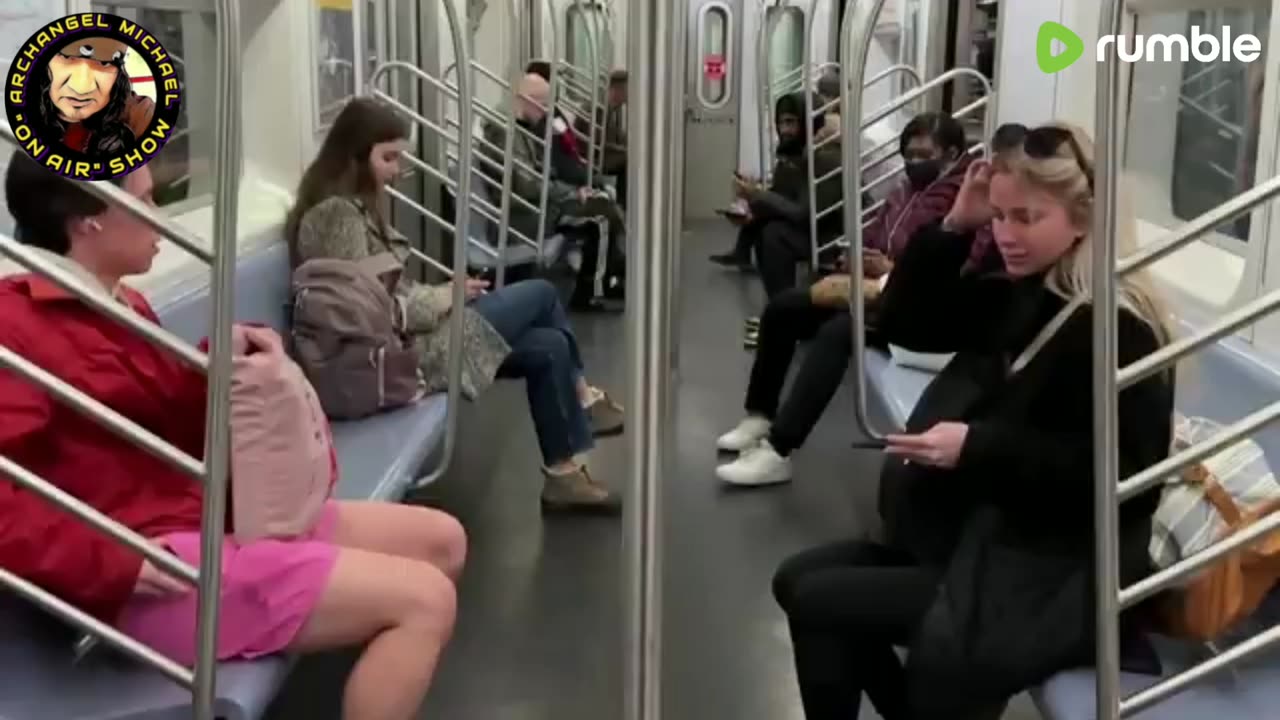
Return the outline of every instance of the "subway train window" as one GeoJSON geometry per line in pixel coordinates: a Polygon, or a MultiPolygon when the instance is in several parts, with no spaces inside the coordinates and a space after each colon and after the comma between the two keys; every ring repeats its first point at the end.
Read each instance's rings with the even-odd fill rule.
{"type": "MultiPolygon", "coordinates": [[[[132,19],[155,35],[176,63],[182,98],[178,120],[173,136],[149,164],[155,180],[155,199],[158,205],[167,207],[173,213],[211,202],[212,182],[210,163],[213,138],[211,126],[198,120],[193,126],[190,118],[211,118],[213,113],[213,61],[215,21],[213,12],[164,10],[124,4],[94,2],[91,9],[132,19]]],[[[144,94],[155,93],[154,86],[140,81],[150,73],[148,66],[139,58],[134,66],[126,66],[138,91],[144,94]]]]}
{"type": "MultiPolygon", "coordinates": [[[[1140,217],[1167,228],[1198,216],[1254,185],[1270,20],[1267,8],[1257,10],[1221,9],[1143,15],[1138,18],[1136,32],[1147,36],[1157,33],[1189,35],[1194,26],[1203,34],[1221,37],[1224,27],[1230,27],[1233,34],[1250,33],[1261,39],[1264,58],[1249,64],[1236,59],[1202,62],[1191,53],[1186,62],[1175,56],[1171,61],[1157,60],[1134,65],[1126,165],[1141,178],[1137,199],[1140,217]]],[[[1219,228],[1210,242],[1228,251],[1242,255],[1250,234],[1251,218],[1247,216],[1219,228]]]]}
{"type": "Polygon", "coordinates": [[[731,20],[727,6],[719,4],[707,5],[699,17],[699,37],[701,45],[699,55],[704,58],[705,71],[699,73],[699,94],[703,103],[710,107],[718,107],[727,103],[730,97],[728,61],[731,20]]]}
{"type": "Polygon", "coordinates": [[[344,3],[339,0],[323,0],[314,6],[313,25],[313,54],[315,58],[315,126],[321,137],[328,128],[347,99],[354,95],[354,36],[350,3],[344,3]]]}
{"type": "Polygon", "coordinates": [[[769,69],[769,79],[770,87],[775,87],[786,74],[801,65],[803,54],[803,40],[805,17],[804,11],[797,7],[773,7],[768,10],[769,23],[773,23],[773,33],[770,38],[769,69]]]}
{"type": "MultiPolygon", "coordinates": [[[[572,64],[585,70],[589,70],[592,43],[589,33],[592,27],[596,29],[596,43],[604,44],[608,41],[599,31],[605,22],[603,10],[599,5],[592,4],[585,6],[585,11],[575,4],[569,6],[566,12],[566,33],[569,41],[567,45],[567,60],[572,64]]],[[[612,58],[612,51],[607,48],[600,48],[599,57],[604,58],[612,58]]]]}

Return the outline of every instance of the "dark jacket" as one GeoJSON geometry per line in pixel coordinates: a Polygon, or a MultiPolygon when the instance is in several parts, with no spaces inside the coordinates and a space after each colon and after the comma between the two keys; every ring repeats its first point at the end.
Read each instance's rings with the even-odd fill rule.
{"type": "MultiPolygon", "coordinates": [[[[972,237],[949,233],[936,225],[923,228],[904,250],[883,291],[877,326],[886,341],[921,352],[956,352],[955,357],[927,388],[906,424],[908,432],[922,432],[941,420],[962,421],[970,427],[956,468],[944,471],[890,460],[882,472],[879,504],[889,541],[944,574],[940,592],[909,650],[909,672],[920,717],[959,717],[962,710],[1001,700],[1072,666],[1091,664],[1094,644],[1092,399],[1091,370],[1091,313],[1088,304],[1075,311],[1021,372],[1009,378],[1007,367],[1066,302],[1045,288],[1041,276],[1012,281],[1002,274],[960,273],[971,252],[972,237]]],[[[1119,394],[1119,477],[1127,477],[1167,457],[1171,440],[1174,380],[1171,373],[1148,378],[1119,394]]],[[[1120,583],[1131,583],[1150,573],[1147,549],[1159,488],[1120,505],[1120,583]]],[[[1118,321],[1118,358],[1121,367],[1158,349],[1153,329],[1124,309],[1118,321]]],[[[1126,669],[1155,670],[1159,667],[1144,642],[1125,642],[1126,669]]],[[[1139,638],[1134,612],[1122,616],[1125,638],[1139,638]]]]}
{"type": "MultiPolygon", "coordinates": [[[[586,185],[586,165],[563,140],[569,131],[566,122],[557,118],[552,137],[551,168],[547,212],[542,218],[523,203],[513,202],[510,207],[510,227],[535,240],[539,224],[544,222],[548,234],[552,233],[575,204],[579,188],[586,185]]],[[[517,165],[513,169],[511,192],[534,206],[539,206],[542,190],[543,145],[533,138],[544,138],[545,122],[521,123],[523,130],[517,129],[513,144],[513,157],[539,174],[533,174],[517,165]]],[[[495,207],[500,205],[503,157],[501,150],[505,147],[506,127],[502,124],[487,120],[483,124],[483,132],[486,143],[477,143],[477,148],[486,159],[476,159],[476,166],[497,185],[480,182],[487,198],[495,207]]]]}
{"type": "MultiPolygon", "coordinates": [[[[783,219],[808,238],[810,213],[808,150],[803,136],[780,142],[770,184],[767,189],[755,191],[746,197],[754,221],[766,222],[783,219]]],[[[819,145],[814,153],[814,178],[821,178],[841,166],[842,159],[839,141],[833,141],[819,145]]],[[[820,213],[841,201],[843,196],[842,177],[837,174],[818,184],[815,191],[816,211],[820,213]]],[[[836,238],[842,233],[843,223],[842,213],[837,210],[829,213],[818,221],[818,239],[820,243],[836,238]]],[[[780,97],[774,113],[780,117],[785,114],[803,117],[806,112],[803,93],[794,93],[780,97]]],[[[825,124],[825,116],[819,115],[811,120],[815,137],[825,124]]]]}
{"type": "MultiPolygon", "coordinates": [[[[624,106],[610,107],[606,106],[601,107],[596,114],[597,121],[596,128],[604,128],[603,138],[597,130],[597,146],[596,151],[602,159],[604,175],[616,175],[626,172],[627,146],[624,106]],[[602,139],[604,144],[602,153],[599,145],[602,139]]],[[[591,126],[586,117],[580,116],[574,122],[574,126],[578,132],[589,137],[591,126]]]]}

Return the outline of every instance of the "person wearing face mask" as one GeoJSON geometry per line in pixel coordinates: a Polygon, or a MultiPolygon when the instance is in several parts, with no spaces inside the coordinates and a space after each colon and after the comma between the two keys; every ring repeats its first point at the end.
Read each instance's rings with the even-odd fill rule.
{"type": "MultiPolygon", "coordinates": [[[[1018,149],[972,163],[952,208],[943,220],[925,227],[903,251],[883,290],[877,329],[892,343],[915,351],[955,353],[954,358],[927,387],[900,433],[887,435],[877,508],[884,523],[883,541],[851,540],[808,550],[782,563],[773,581],[773,594],[788,618],[805,720],[842,720],[858,717],[864,692],[884,720],[933,719],[995,720],[1009,698],[1061,671],[1091,663],[1094,656],[1094,417],[1091,258],[1095,183],[1092,141],[1076,127],[1054,124],[1026,130],[1018,149]],[[990,225],[1003,266],[999,273],[964,273],[978,228],[990,225]],[[894,650],[907,648],[905,662],[894,650]]],[[[1169,456],[1176,380],[1171,368],[1134,383],[1118,395],[1118,476],[1129,478],[1169,456]]],[[[1118,364],[1123,368],[1171,343],[1170,318],[1145,270],[1117,279],[1116,333],[1118,364]]],[[[1118,511],[1119,584],[1126,587],[1152,572],[1147,548],[1161,489],[1155,486],[1124,503],[1118,511]]],[[[1121,613],[1120,667],[1128,672],[1159,673],[1159,662],[1142,632],[1145,608],[1140,604],[1121,613]]],[[[1116,253],[1123,257],[1136,251],[1134,218],[1122,214],[1116,227],[1116,253]]]]}
{"type": "Polygon", "coordinates": [[[903,160],[904,178],[889,194],[864,231],[864,272],[867,277],[878,278],[888,273],[894,260],[904,248],[917,229],[945,215],[958,193],[971,158],[966,152],[967,145],[963,126],[948,114],[925,112],[914,117],[903,130],[899,139],[899,153],[903,160]]]}

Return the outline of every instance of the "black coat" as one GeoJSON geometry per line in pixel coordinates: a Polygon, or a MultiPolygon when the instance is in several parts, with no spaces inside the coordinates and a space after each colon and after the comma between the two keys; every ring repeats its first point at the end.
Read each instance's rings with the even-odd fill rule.
{"type": "MultiPolygon", "coordinates": [[[[963,710],[1004,699],[1069,667],[1092,664],[1094,641],[1093,549],[1092,334],[1090,305],[1077,309],[1021,372],[1009,377],[1011,362],[1067,302],[1046,288],[1042,276],[1012,280],[1000,274],[960,274],[973,238],[944,231],[936,224],[919,231],[899,259],[878,304],[877,332],[885,341],[920,352],[956,352],[955,358],[927,388],[906,424],[909,432],[920,432],[945,419],[969,424],[957,467],[946,471],[888,459],[882,473],[879,505],[890,543],[910,550],[921,563],[939,568],[944,577],[939,594],[909,650],[909,668],[920,717],[961,717],[963,710]]],[[[1166,458],[1170,448],[1174,397],[1172,372],[1144,380],[1119,394],[1119,458],[1121,479],[1166,458]]],[[[1151,573],[1147,550],[1159,489],[1123,503],[1120,514],[1120,572],[1122,586],[1151,573]]],[[[1135,315],[1121,309],[1118,324],[1118,355],[1122,367],[1158,349],[1155,332],[1135,315]]],[[[1127,669],[1157,671],[1158,665],[1135,630],[1133,613],[1123,617],[1127,669]]]]}

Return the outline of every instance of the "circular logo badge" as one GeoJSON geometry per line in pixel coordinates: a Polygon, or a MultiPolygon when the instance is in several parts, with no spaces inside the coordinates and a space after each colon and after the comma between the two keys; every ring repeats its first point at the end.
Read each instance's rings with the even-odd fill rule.
{"type": "Polygon", "coordinates": [[[105,13],[85,13],[64,17],[47,24],[18,49],[4,84],[5,108],[9,124],[21,147],[42,165],[66,177],[78,180],[104,180],[128,174],[152,159],[176,132],[181,98],[179,67],[155,36],[132,20],[105,13]]]}

